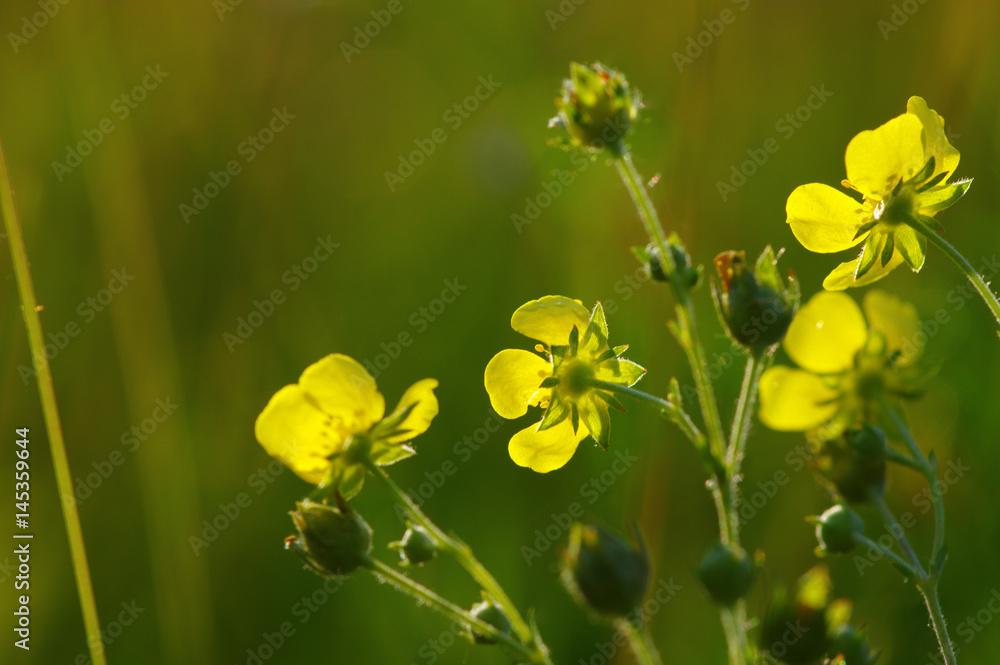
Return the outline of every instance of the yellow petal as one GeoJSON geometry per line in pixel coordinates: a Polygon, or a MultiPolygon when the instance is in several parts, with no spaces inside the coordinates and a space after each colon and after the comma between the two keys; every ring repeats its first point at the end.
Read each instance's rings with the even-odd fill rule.
{"type": "Polygon", "coordinates": [[[342,427],[352,432],[364,432],[381,419],[385,411],[384,397],[377,391],[375,381],[361,364],[346,355],[332,353],[306,368],[298,383],[316,402],[323,411],[340,421],[342,427]]]}
{"type": "Polygon", "coordinates": [[[805,431],[819,426],[836,413],[838,406],[836,402],[837,392],[829,387],[817,376],[803,371],[781,366],[777,366],[767,370],[762,377],[760,384],[760,420],[770,428],[781,431],[805,431]]]}
{"type": "Polygon", "coordinates": [[[841,291],[847,288],[863,286],[877,281],[903,263],[903,256],[895,250],[890,260],[883,268],[880,261],[876,261],[874,266],[859,279],[855,280],[854,275],[860,259],[856,259],[841,264],[826,277],[823,283],[823,288],[829,291],[841,291]]]}
{"type": "Polygon", "coordinates": [[[870,328],[879,331],[885,340],[887,352],[903,351],[898,361],[901,364],[907,364],[915,360],[927,338],[921,337],[918,312],[914,306],[882,290],[872,289],[864,297],[863,306],[870,328]]]}
{"type": "Polygon", "coordinates": [[[948,140],[946,132],[944,119],[933,110],[928,107],[926,101],[922,97],[914,96],[907,101],[907,113],[915,115],[921,122],[924,132],[925,162],[931,157],[935,157],[935,168],[931,177],[944,173],[950,174],[954,172],[958,165],[960,158],[960,152],[952,146],[948,140]]]}
{"type": "Polygon", "coordinates": [[[564,466],[573,455],[580,441],[590,434],[582,421],[574,434],[570,418],[561,423],[543,431],[536,431],[538,425],[533,425],[515,434],[510,440],[508,449],[511,458],[517,465],[530,468],[538,473],[546,473],[564,466]]]}
{"type": "Polygon", "coordinates": [[[540,299],[531,301],[518,308],[512,316],[511,325],[514,330],[528,337],[542,342],[550,346],[557,345],[567,345],[572,327],[577,326],[581,337],[586,330],[590,319],[590,312],[580,301],[560,296],[546,296],[540,299]]]}
{"type": "Polygon", "coordinates": [[[842,251],[854,246],[860,241],[855,237],[859,228],[871,220],[871,210],[846,194],[824,184],[813,183],[797,187],[788,198],[786,205],[787,222],[796,238],[807,249],[814,252],[827,253],[842,251]]]}
{"type": "Polygon", "coordinates": [[[855,136],[848,145],[845,156],[847,178],[853,187],[870,199],[882,201],[902,179],[909,179],[925,165],[922,137],[923,126],[917,116],[907,113],[893,119],[874,130],[864,131],[855,136]]]}
{"type": "Polygon", "coordinates": [[[255,434],[258,441],[269,455],[279,460],[298,475],[310,483],[319,484],[330,465],[328,457],[339,450],[344,440],[343,435],[329,426],[329,417],[318,409],[299,385],[287,385],[275,394],[258,417],[255,424],[255,434]]]}
{"type": "Polygon", "coordinates": [[[438,401],[433,391],[439,385],[437,380],[428,378],[418,381],[407,389],[389,418],[401,413],[411,406],[415,405],[408,415],[393,428],[407,430],[402,433],[382,439],[383,443],[396,444],[406,442],[427,431],[433,419],[439,413],[439,406],[438,401]]]}
{"type": "Polygon", "coordinates": [[[818,374],[841,372],[853,366],[854,354],[863,347],[867,338],[867,327],[861,311],[853,299],[843,293],[824,291],[816,294],[796,314],[785,336],[784,346],[788,354],[800,367],[818,374]]]}
{"type": "Polygon", "coordinates": [[[552,375],[552,367],[549,362],[528,351],[507,349],[497,353],[486,366],[484,382],[493,408],[502,418],[513,419],[524,415],[529,405],[537,404],[539,400],[536,395],[543,380],[552,375]]]}

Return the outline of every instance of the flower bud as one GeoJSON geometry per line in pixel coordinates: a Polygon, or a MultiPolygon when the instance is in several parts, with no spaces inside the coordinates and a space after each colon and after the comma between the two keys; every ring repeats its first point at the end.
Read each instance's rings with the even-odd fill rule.
{"type": "Polygon", "coordinates": [[[439,543],[424,527],[408,523],[408,527],[401,540],[390,544],[389,547],[400,551],[401,565],[421,565],[433,559],[438,554],[439,543]]]}
{"type": "Polygon", "coordinates": [[[558,115],[550,120],[549,126],[559,126],[567,132],[569,147],[588,149],[595,152],[606,148],[617,156],[622,153],[624,140],[641,106],[637,92],[632,91],[625,77],[620,73],[596,63],[591,67],[577,63],[570,63],[570,78],[563,81],[562,97],[556,101],[558,115]]]}
{"type": "MultiPolygon", "coordinates": [[[[693,290],[701,283],[702,271],[701,266],[692,266],[691,259],[686,249],[675,232],[668,239],[668,246],[673,258],[675,268],[680,276],[682,285],[689,291],[693,290]]],[[[632,252],[644,266],[652,279],[656,281],[666,282],[670,279],[662,264],[659,248],[655,244],[651,243],[644,248],[633,247],[632,252]]]]}
{"type": "Polygon", "coordinates": [[[562,579],[570,593],[583,605],[602,615],[613,618],[623,618],[639,606],[647,588],[649,572],[648,557],[640,536],[636,531],[637,547],[600,526],[573,523],[569,536],[569,544],[562,561],[562,579]]]}
{"type": "Polygon", "coordinates": [[[777,259],[769,245],[760,256],[752,270],[746,265],[744,252],[729,251],[719,254],[714,261],[721,285],[713,284],[713,296],[721,319],[735,342],[750,349],[756,353],[760,353],[783,339],[798,306],[798,285],[790,275],[791,288],[786,288],[776,267],[777,259]]]}
{"type": "Polygon", "coordinates": [[[299,535],[286,538],[286,549],[295,549],[313,570],[323,575],[345,575],[370,562],[370,553],[372,549],[372,529],[357,512],[353,511],[338,494],[336,507],[306,499],[296,504],[297,510],[290,513],[299,535]]]}
{"type": "Polygon", "coordinates": [[[841,661],[843,665],[874,665],[878,658],[878,652],[872,653],[863,633],[850,624],[845,624],[832,634],[831,639],[832,643],[828,655],[832,658],[840,657],[841,661]]]}
{"type": "MultiPolygon", "coordinates": [[[[470,610],[470,615],[496,628],[501,635],[510,635],[512,630],[512,626],[507,616],[500,606],[488,599],[486,599],[474,605],[470,610]]],[[[498,640],[482,634],[470,628],[471,636],[475,643],[480,644],[496,644],[498,640]]]]}
{"type": "Polygon", "coordinates": [[[848,508],[838,504],[830,508],[816,519],[816,534],[819,544],[817,553],[822,555],[831,554],[845,554],[853,550],[856,545],[854,535],[863,535],[864,529],[864,522],[858,515],[848,508]]]}
{"type": "Polygon", "coordinates": [[[829,646],[827,612],[830,602],[831,587],[828,572],[825,567],[817,566],[809,571],[798,581],[794,597],[789,599],[783,591],[776,593],[761,625],[760,636],[760,648],[776,660],[793,665],[812,663],[826,653],[829,646]]]}
{"type": "Polygon", "coordinates": [[[747,553],[740,548],[733,548],[718,541],[702,558],[698,568],[698,577],[713,600],[720,605],[729,606],[745,596],[753,581],[754,573],[754,565],[747,553]]]}
{"type": "Polygon", "coordinates": [[[881,496],[884,492],[886,484],[886,437],[880,429],[869,425],[864,425],[860,428],[846,431],[840,438],[824,442],[815,456],[815,467],[818,473],[835,486],[838,492],[845,500],[855,503],[868,501],[872,495],[881,496]]]}

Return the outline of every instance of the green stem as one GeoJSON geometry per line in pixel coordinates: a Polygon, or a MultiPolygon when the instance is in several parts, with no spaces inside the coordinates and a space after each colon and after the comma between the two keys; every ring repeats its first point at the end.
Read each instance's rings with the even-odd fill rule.
{"type": "MultiPolygon", "coordinates": [[[[656,211],[641,178],[636,170],[629,152],[623,145],[613,162],[637,209],[641,221],[650,239],[657,248],[662,267],[669,278],[677,303],[676,308],[677,322],[674,331],[687,357],[694,381],[706,431],[708,451],[716,466],[721,465],[726,457],[726,439],[708,368],[708,364],[699,334],[695,312],[688,288],[677,269],[673,254],[656,211]]],[[[739,546],[739,519],[732,484],[728,478],[721,478],[717,471],[712,481],[711,490],[717,511],[720,530],[720,540],[726,544],[739,546]]],[[[731,665],[745,665],[747,648],[746,623],[739,614],[723,607],[721,617],[726,636],[731,665]]]]}
{"type": "Polygon", "coordinates": [[[925,600],[932,623],[944,660],[945,665],[957,665],[956,655],[946,627],[946,623],[937,593],[937,579],[935,578],[925,583],[917,584],[925,600]]]}
{"type": "Polygon", "coordinates": [[[963,255],[949,243],[945,240],[943,236],[920,219],[911,219],[906,222],[916,230],[925,236],[948,256],[968,278],[990,310],[995,320],[1000,324],[1000,302],[983,278],[963,255]]]}
{"type": "Polygon", "coordinates": [[[366,458],[364,463],[368,469],[389,491],[403,507],[413,521],[426,529],[439,543],[441,549],[455,558],[459,563],[505,612],[518,638],[533,654],[532,662],[538,662],[551,665],[546,647],[537,637],[509,597],[489,571],[477,560],[469,546],[456,537],[450,536],[440,529],[382,469],[366,458]]]}
{"type": "Polygon", "coordinates": [[[640,665],[662,665],[662,661],[658,651],[652,641],[646,628],[640,628],[627,619],[621,619],[615,622],[617,629],[626,635],[636,659],[640,665]]]}
{"type": "Polygon", "coordinates": [[[751,352],[747,362],[740,395],[737,404],[727,452],[726,465],[734,476],[739,473],[752,420],[752,416],[757,397],[760,380],[772,352],[767,352],[760,356],[751,352]]]}
{"type": "Polygon", "coordinates": [[[658,216],[641,178],[634,166],[630,153],[626,149],[621,156],[612,161],[627,188],[636,207],[646,232],[659,251],[661,263],[669,277],[678,305],[676,309],[682,345],[688,357],[699,398],[711,452],[721,460],[724,456],[725,439],[718,407],[707,368],[708,364],[699,336],[694,310],[687,288],[683,283],[658,216]]]}
{"type": "MultiPolygon", "coordinates": [[[[59,495],[63,497],[73,497],[74,493],[62,429],[57,407],[52,377],[45,350],[45,344],[20,223],[17,216],[4,151],[0,144],[0,206],[9,245],[25,323],[38,383],[38,389],[54,467],[59,495]]],[[[96,665],[106,665],[106,660],[81,523],[76,503],[71,501],[60,501],[69,543],[74,574],[86,632],[91,661],[96,665]]]]}
{"type": "Polygon", "coordinates": [[[886,459],[919,472],[923,474],[924,470],[923,466],[918,461],[907,455],[901,453],[887,446],[885,453],[886,459]]]}
{"type": "Polygon", "coordinates": [[[472,616],[469,612],[445,599],[394,568],[380,561],[372,559],[369,564],[369,569],[382,581],[388,583],[399,591],[412,597],[443,615],[464,625],[468,625],[477,632],[487,637],[504,643],[529,659],[533,657],[533,652],[518,641],[499,631],[492,625],[472,616]]]}
{"type": "Polygon", "coordinates": [[[747,637],[745,627],[745,621],[741,622],[740,613],[730,608],[720,608],[721,620],[726,638],[730,665],[746,665],[747,637]]]}
{"type": "Polygon", "coordinates": [[[895,410],[888,405],[884,405],[883,409],[890,414],[898,431],[902,436],[915,464],[914,468],[922,473],[930,486],[935,525],[931,559],[931,567],[933,568],[944,546],[945,534],[945,513],[942,490],[935,465],[930,462],[920,449],[905,423],[895,410]]]}
{"type": "Polygon", "coordinates": [[[920,579],[917,571],[901,557],[890,549],[884,547],[863,535],[855,533],[853,536],[854,541],[869,548],[873,548],[881,553],[886,557],[891,560],[909,576],[915,580],[920,579]]]}
{"type": "Polygon", "coordinates": [[[609,382],[597,380],[592,380],[589,384],[602,390],[627,397],[652,406],[676,423],[685,435],[696,447],[701,448],[705,445],[705,437],[696,426],[682,407],[674,403],[636,389],[609,382]]]}
{"type": "Polygon", "coordinates": [[[909,542],[902,527],[880,493],[874,492],[870,492],[870,498],[882,516],[892,535],[896,537],[899,543],[901,548],[909,561],[911,567],[917,574],[917,579],[926,579],[927,575],[920,561],[909,542]]]}

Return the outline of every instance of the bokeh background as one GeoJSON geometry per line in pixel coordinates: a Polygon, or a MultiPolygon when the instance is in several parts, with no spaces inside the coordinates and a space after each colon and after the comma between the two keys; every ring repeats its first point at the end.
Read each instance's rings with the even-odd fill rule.
{"type": "MultiPolygon", "coordinates": [[[[481,373],[495,351],[526,344],[509,326],[510,313],[525,301],[552,293],[605,303],[614,343],[631,343],[629,356],[650,369],[641,387],[663,395],[670,377],[690,378],[665,324],[671,309],[663,288],[639,282],[629,246],[646,242],[622,184],[601,160],[583,169],[546,143],[554,99],[571,60],[600,60],[626,72],[647,105],[630,143],[667,227],[680,233],[700,263],[727,249],[787,248],[781,264],[797,273],[808,298],[840,257],[811,254],[798,246],[784,221],[784,199],[798,183],[839,183],[849,138],[903,112],[908,96],[919,93],[942,114],[963,157],[957,175],[976,178],[966,199],[940,216],[950,240],[976,262],[1000,255],[998,143],[1000,139],[1000,6],[992,2],[601,2],[436,3],[402,0],[386,25],[384,1],[231,0],[130,3],[18,0],[0,5],[0,123],[46,331],[54,335],[52,364],[97,594],[111,663],[249,663],[285,621],[295,628],[267,663],[504,663],[502,652],[454,640],[448,622],[360,574],[329,595],[281,544],[292,528],[286,512],[309,488],[289,472],[279,472],[253,438],[253,421],[269,397],[310,363],[335,350],[382,366],[377,380],[390,405],[419,377],[438,377],[441,412],[414,458],[391,469],[402,487],[417,489],[449,461],[458,469],[424,501],[430,516],[466,538],[522,608],[531,607],[558,663],[599,663],[610,629],[591,623],[560,588],[555,570],[564,535],[529,562],[523,552],[575,501],[592,517],[620,530],[637,519],[653,555],[653,577],[682,587],[651,619],[651,630],[668,663],[722,663],[726,653],[717,614],[693,580],[693,568],[714,535],[714,516],[696,454],[673,428],[639,405],[613,417],[613,446],[641,459],[620,476],[608,476],[612,456],[585,444],[565,468],[544,476],[516,467],[507,457],[506,440],[527,422],[506,423],[484,438],[493,421],[481,373]],[[772,136],[781,148],[725,198],[718,184],[772,136]],[[577,176],[528,226],[513,223],[561,169],[577,176]],[[446,140],[391,189],[385,175],[440,127],[446,140]],[[226,339],[276,289],[284,298],[238,345],[226,339]],[[464,117],[448,111],[475,93],[481,76],[500,85],[464,117]],[[833,94],[795,126],[781,120],[807,102],[813,86],[833,94]],[[222,188],[205,187],[234,159],[240,171],[222,188]],[[106,291],[117,269],[135,277],[117,295],[106,291]],[[449,282],[464,287],[452,304],[435,303],[449,282]],[[115,626],[124,605],[143,609],[128,627],[115,626]],[[327,260],[310,262],[320,240],[338,245],[327,260]],[[158,424],[157,399],[177,406],[158,424]],[[279,112],[281,132],[258,136],[279,112]],[[403,332],[413,342],[383,357],[403,332]],[[212,196],[194,216],[195,190],[212,196]],[[483,444],[476,450],[455,444],[478,434],[483,444]]],[[[921,445],[969,469],[947,491],[950,557],[940,594],[964,663],[1000,659],[1000,625],[987,606],[999,587],[1000,505],[995,474],[1000,465],[1000,346],[985,305],[952,293],[965,279],[932,247],[920,276],[900,269],[879,285],[914,302],[926,320],[943,308],[950,320],[931,336],[926,356],[943,366],[909,414],[921,445]]],[[[12,646],[12,546],[0,550],[4,638],[0,662],[87,663],[82,625],[40,411],[8,253],[3,241],[0,329],[4,496],[12,498],[14,427],[32,428],[32,650],[27,654],[12,646]]],[[[815,563],[812,529],[802,518],[825,510],[829,499],[791,454],[804,439],[755,426],[746,467],[747,496],[764,493],[779,471],[790,478],[746,523],[745,544],[768,557],[750,607],[762,612],[768,585],[791,582],[815,563]]],[[[845,559],[829,561],[838,594],[851,597],[886,665],[928,663],[936,645],[918,596],[885,562],[863,572],[845,559]]],[[[913,501],[923,486],[914,474],[892,473],[888,501],[920,521],[911,538],[925,552],[931,518],[913,501]]],[[[378,552],[402,532],[386,496],[371,483],[355,503],[375,528],[378,552]]],[[[477,601],[476,589],[451,561],[439,561],[414,574],[463,606],[477,601]]],[[[703,289],[697,299],[711,355],[731,353],[703,289]]],[[[742,371],[728,364],[717,381],[723,412],[730,418],[742,371]]]]}

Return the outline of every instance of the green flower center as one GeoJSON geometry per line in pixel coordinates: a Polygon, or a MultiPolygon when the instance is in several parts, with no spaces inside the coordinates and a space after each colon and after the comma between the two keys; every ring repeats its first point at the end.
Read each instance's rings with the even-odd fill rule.
{"type": "Polygon", "coordinates": [[[882,373],[878,371],[866,371],[859,374],[856,380],[855,389],[858,396],[861,400],[873,402],[879,400],[885,389],[885,381],[882,373]]]}
{"type": "Polygon", "coordinates": [[[559,390],[566,397],[572,400],[580,397],[587,393],[592,387],[591,382],[596,374],[589,363],[578,360],[572,360],[563,364],[558,370],[557,375],[560,380],[559,390]]]}
{"type": "Polygon", "coordinates": [[[875,212],[875,219],[886,225],[894,226],[904,223],[913,217],[917,210],[915,193],[912,184],[901,184],[893,193],[882,202],[875,212]]]}

